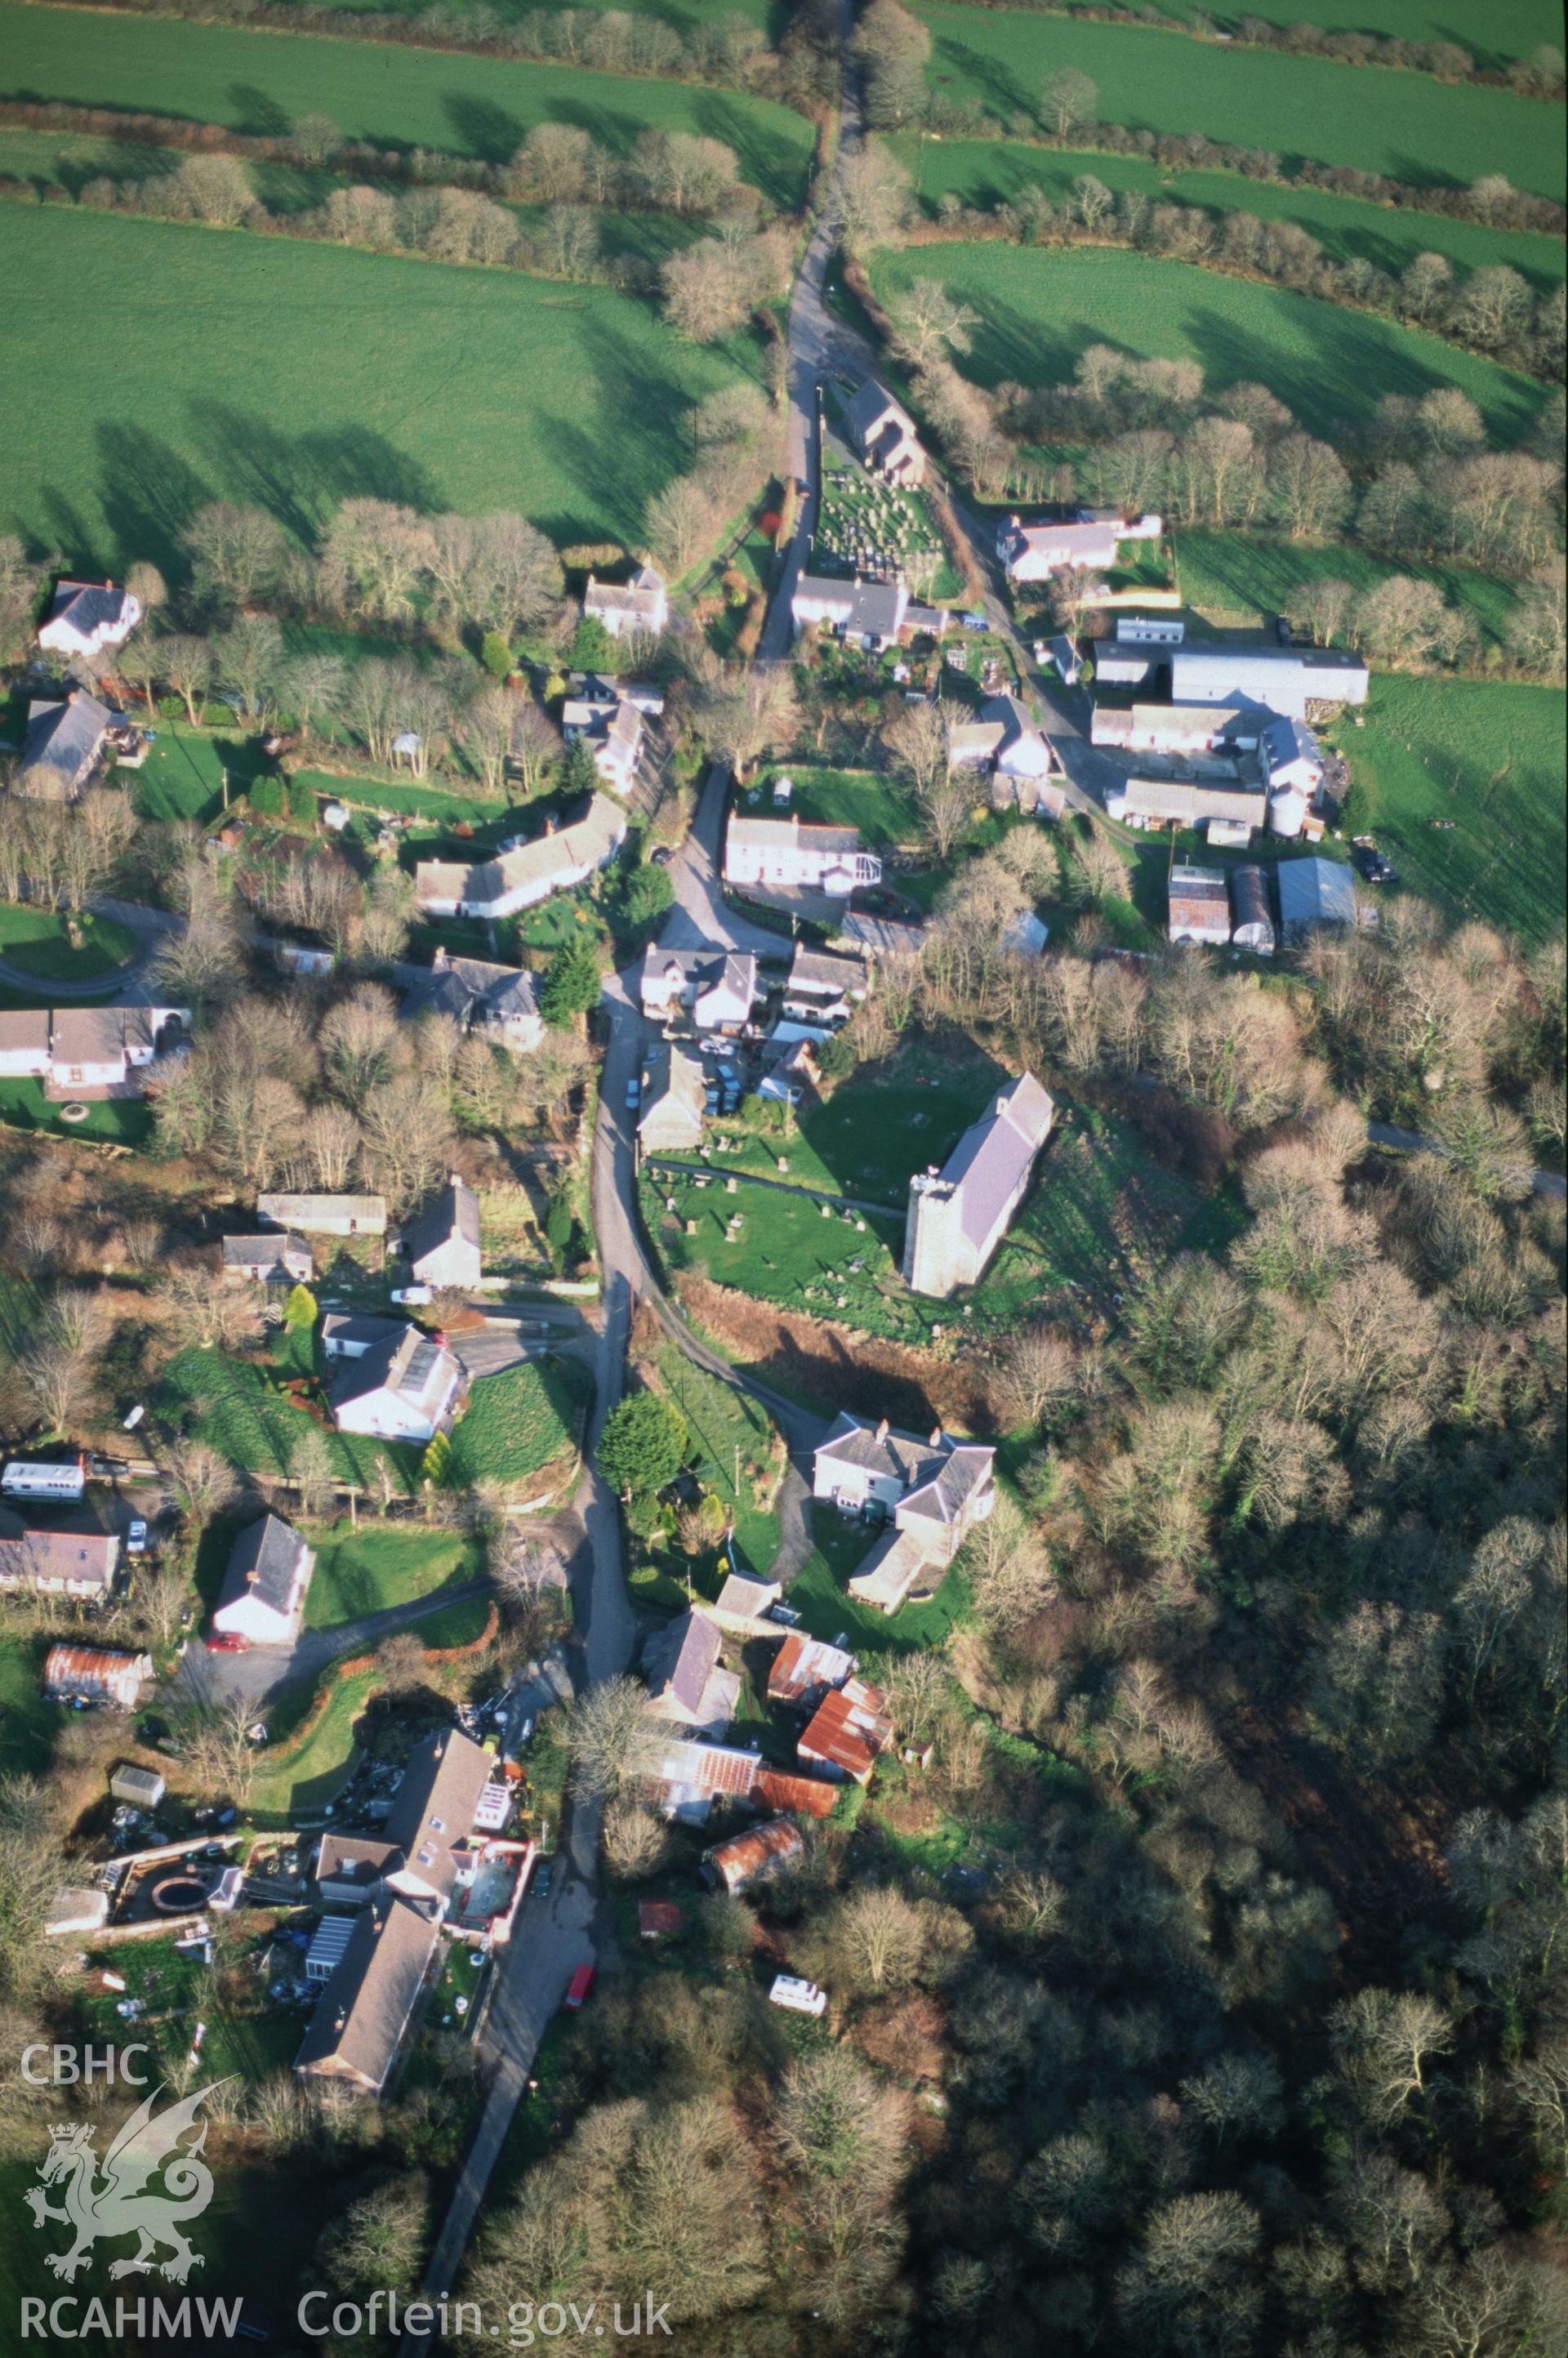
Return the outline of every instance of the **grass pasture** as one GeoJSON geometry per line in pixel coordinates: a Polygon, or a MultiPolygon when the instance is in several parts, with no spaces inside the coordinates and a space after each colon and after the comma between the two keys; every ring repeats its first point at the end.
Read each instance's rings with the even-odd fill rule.
{"type": "Polygon", "coordinates": [[[1227,628],[1254,629],[1283,610],[1292,593],[1309,581],[1330,578],[1347,581],[1358,593],[1368,591],[1391,574],[1419,574],[1438,583],[1448,600],[1469,613],[1487,641],[1499,642],[1515,599],[1508,584],[1459,567],[1426,567],[1381,561],[1364,549],[1346,544],[1309,545],[1258,535],[1183,528],[1177,534],[1176,544],[1181,586],[1185,602],[1206,621],[1227,628]]]}
{"type": "Polygon", "coordinates": [[[1331,60],[1196,42],[1183,34],[1014,11],[926,5],[915,10],[934,36],[927,79],[942,97],[978,103],[1003,122],[1034,109],[1044,76],[1068,65],[1087,74],[1098,84],[1100,118],[1159,135],[1197,135],[1275,152],[1289,168],[1303,160],[1376,171],[1417,185],[1455,188],[1498,170],[1529,193],[1560,194],[1564,167],[1563,110],[1501,89],[1442,83],[1425,75],[1350,69],[1331,60]]]}
{"type": "Polygon", "coordinates": [[[983,319],[964,372],[989,386],[1011,380],[1029,384],[1063,381],[1087,346],[1105,341],[1136,356],[1195,360],[1211,391],[1243,381],[1262,381],[1308,429],[1336,443],[1369,419],[1383,394],[1416,396],[1454,385],[1476,402],[1496,443],[1511,447],[1527,434],[1545,397],[1545,387],[1425,334],[1379,317],[1256,282],[1226,277],[1193,265],[1117,250],[1053,251],[988,243],[878,252],[871,274],[880,300],[896,299],[915,277],[935,278],[983,319]]]}
{"type": "Polygon", "coordinates": [[[629,157],[643,131],[687,132],[720,140],[737,152],[741,172],[775,208],[793,208],[803,197],[813,135],[804,118],[781,106],[734,92],[551,65],[244,29],[225,25],[27,5],[0,4],[0,54],[5,60],[1,93],[172,115],[252,135],[280,135],[307,113],[327,112],[343,135],[387,149],[427,148],[492,162],[507,161],[535,124],[555,121],[581,124],[618,157],[629,157]]]}
{"type": "Polygon", "coordinates": [[[1360,730],[1347,713],[1327,733],[1348,759],[1355,788],[1346,817],[1356,832],[1371,832],[1394,860],[1405,886],[1456,919],[1476,918],[1535,942],[1563,932],[1568,843],[1563,781],[1564,695],[1545,686],[1375,676],[1360,730]],[[1453,820],[1452,831],[1434,828],[1433,819],[1453,820]]]}
{"type": "MultiPolygon", "coordinates": [[[[1499,66],[1531,53],[1539,45],[1561,43],[1561,13],[1552,0],[1511,0],[1505,10],[1490,0],[1457,0],[1457,5],[1444,5],[1444,0],[1314,0],[1308,21],[1328,32],[1368,32],[1411,41],[1451,41],[1462,45],[1485,66],[1499,66]]],[[[1219,31],[1233,31],[1247,16],[1281,27],[1303,21],[1301,0],[1255,0],[1255,5],[1200,6],[1200,0],[1161,0],[1162,13],[1175,16],[1205,16],[1219,31]]]]}
{"type": "Polygon", "coordinates": [[[177,580],[185,569],[178,535],[195,509],[216,496],[265,505],[306,540],[343,497],[374,495],[426,510],[503,508],[524,513],[558,541],[639,537],[646,502],[687,463],[686,420],[691,403],[744,373],[741,349],[680,346],[643,302],[606,288],[568,288],[511,271],[462,268],[68,209],[7,207],[5,218],[11,291],[0,370],[8,458],[0,525],[99,571],[146,557],[177,580]],[[86,310],[118,317],[115,335],[80,340],[68,369],[59,365],[58,303],[62,284],[86,310]]]}
{"type": "Polygon", "coordinates": [[[1396,276],[1418,253],[1439,253],[1461,274],[1503,263],[1520,272],[1539,292],[1563,279],[1566,266],[1564,243],[1543,233],[1505,231],[1425,211],[1396,209],[1314,189],[1286,188],[1223,172],[1169,171],[1142,157],[1046,148],[1014,141],[922,140],[906,133],[883,140],[904,166],[928,215],[935,216],[941,197],[951,193],[970,208],[992,209],[1036,185],[1061,202],[1079,177],[1090,174],[1114,191],[1137,190],[1154,202],[1177,201],[1204,206],[1213,212],[1246,211],[1263,221],[1287,221],[1310,233],[1335,264],[1360,258],[1396,276]]]}
{"type": "MultiPolygon", "coordinates": [[[[787,11],[781,0],[639,0],[634,14],[662,22],[686,38],[699,26],[730,15],[741,16],[776,39],[787,22],[787,11]]],[[[426,0],[333,0],[333,5],[350,10],[373,9],[377,13],[419,15],[425,13],[426,0]]],[[[492,15],[506,25],[519,21],[538,10],[551,8],[554,0],[497,0],[492,15]]],[[[622,0],[585,0],[589,7],[617,8],[622,0]]]]}

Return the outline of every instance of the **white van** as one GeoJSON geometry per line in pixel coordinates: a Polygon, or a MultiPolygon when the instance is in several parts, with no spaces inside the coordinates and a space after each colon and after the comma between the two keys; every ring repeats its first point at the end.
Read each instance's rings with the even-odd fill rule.
{"type": "Polygon", "coordinates": [[[806,1979],[781,1974],[775,1978],[770,1992],[770,2003],[818,2017],[824,2013],[827,2001],[827,1993],[806,1979]]]}

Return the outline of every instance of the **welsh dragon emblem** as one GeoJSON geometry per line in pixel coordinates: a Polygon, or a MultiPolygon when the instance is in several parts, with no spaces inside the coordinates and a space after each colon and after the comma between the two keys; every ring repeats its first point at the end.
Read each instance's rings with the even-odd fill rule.
{"type": "Polygon", "coordinates": [[[46,2266],[69,2281],[90,2261],[95,2243],[135,2234],[139,2240],[136,2252],[110,2265],[111,2278],[154,2270],[178,2284],[204,2262],[181,2232],[182,2223],[201,2215],[213,2194],[213,2176],[201,2157],[209,2124],[196,2122],[198,2108],[213,2089],[204,2087],[155,2116],[156,2089],[122,2127],[101,2162],[93,2149],[94,2127],[86,2123],[52,2125],[49,2152],[38,2169],[44,2187],[62,2186],[63,2204],[51,2205],[40,2187],[28,2190],[25,2198],[38,2226],[55,2220],[72,2227],[76,2238],[69,2251],[46,2255],[46,2266]],[[194,2143],[181,2149],[178,2139],[196,2129],[194,2143]],[[162,2170],[162,2185],[150,2184],[162,2170]]]}

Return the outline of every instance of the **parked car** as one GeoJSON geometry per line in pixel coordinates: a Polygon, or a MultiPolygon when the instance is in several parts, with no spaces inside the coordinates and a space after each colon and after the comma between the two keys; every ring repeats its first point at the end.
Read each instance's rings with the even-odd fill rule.
{"type": "Polygon", "coordinates": [[[140,1555],[146,1552],[148,1541],[148,1526],[144,1519],[133,1519],[127,1526],[125,1541],[126,1553],[132,1555],[140,1555]]]}
{"type": "Polygon", "coordinates": [[[591,1964],[583,1964],[574,1973],[564,2000],[565,2010],[580,2010],[589,1996],[596,1979],[596,1967],[591,1964]]]}
{"type": "Polygon", "coordinates": [[[249,1650],[251,1640],[239,1633],[213,1631],[209,1633],[205,1640],[206,1650],[215,1653],[230,1653],[240,1654],[249,1650]]]}
{"type": "Polygon", "coordinates": [[[392,1291],[390,1298],[394,1303],[402,1306],[416,1306],[428,1303],[433,1299],[433,1291],[428,1285],[414,1284],[392,1291]]]}
{"type": "Polygon", "coordinates": [[[1277,617],[1276,629],[1279,644],[1289,646],[1292,643],[1293,633],[1292,622],[1288,616],[1281,614],[1277,617]]]}
{"type": "Polygon", "coordinates": [[[552,1878],[552,1862],[547,1859],[541,1862],[536,1868],[532,1880],[532,1896],[541,1898],[547,1897],[550,1889],[552,1878]]]}
{"type": "Polygon", "coordinates": [[[630,1110],[635,1110],[640,1104],[641,1087],[639,1079],[634,1076],[627,1084],[625,1098],[626,1108],[630,1110]]]}

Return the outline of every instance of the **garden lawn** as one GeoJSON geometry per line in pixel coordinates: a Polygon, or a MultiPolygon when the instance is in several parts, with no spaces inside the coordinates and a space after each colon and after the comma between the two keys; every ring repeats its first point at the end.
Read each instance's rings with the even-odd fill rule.
{"type": "Polygon", "coordinates": [[[250,30],[232,26],[25,5],[0,4],[0,56],[5,59],[2,94],[27,93],[55,101],[178,116],[251,135],[278,135],[307,113],[326,112],[344,136],[392,149],[427,148],[495,163],[507,161],[535,125],[547,121],[580,124],[618,157],[627,158],[644,130],[689,133],[717,139],[736,151],[741,173],[777,208],[793,208],[802,200],[814,135],[805,118],[775,103],[734,92],[547,64],[250,30]]]}
{"type": "MultiPolygon", "coordinates": [[[[384,1683],[381,1673],[373,1668],[332,1682],[323,1714],[302,1739],[287,1741],[262,1754],[246,1813],[261,1822],[316,1812],[339,1790],[360,1754],[352,1729],[373,1696],[384,1683]]],[[[428,1623],[417,1630],[422,1643],[428,1643],[428,1623]]]]}
{"type": "Polygon", "coordinates": [[[1134,356],[1195,359],[1211,393],[1239,382],[1262,381],[1303,426],[1333,442],[1368,421],[1385,393],[1417,397],[1452,384],[1476,402],[1494,441],[1510,447],[1528,434],[1545,399],[1545,387],[1424,333],[1382,318],[1256,282],[1231,278],[1189,265],[1118,250],[1054,251],[989,243],[879,252],[872,259],[872,286],[884,305],[921,276],[935,279],[982,318],[964,372],[989,387],[1008,380],[1036,385],[1065,381],[1087,346],[1106,341],[1134,356]]]}
{"type": "MultiPolygon", "coordinates": [[[[320,1537],[311,1536],[318,1556],[307,1595],[305,1624],[312,1629],[332,1628],[471,1581],[482,1574],[482,1555],[477,1541],[462,1534],[395,1524],[362,1526],[357,1532],[343,1521],[320,1537]]],[[[427,1624],[422,1621],[414,1626],[423,1639],[427,1624]]]]}
{"type": "MultiPolygon", "coordinates": [[[[85,1119],[72,1124],[61,1120],[61,1106],[46,1100],[40,1080],[7,1076],[0,1081],[0,1121],[16,1129],[133,1146],[145,1144],[152,1130],[152,1113],[144,1102],[130,1100],[88,1102],[85,1119]]],[[[38,1006],[48,994],[42,986],[25,999],[21,993],[6,992],[1,1004],[38,1006]]]]}
{"type": "Polygon", "coordinates": [[[189,1427],[237,1468],[274,1476],[287,1476],[290,1452],[302,1433],[312,1429],[324,1433],[339,1477],[373,1488],[375,1459],[384,1457],[406,1493],[413,1490],[422,1453],[420,1447],[339,1433],[320,1425],[286,1397],[267,1371],[256,1364],[232,1359],[219,1352],[191,1348],[178,1354],[166,1371],[159,1407],[162,1414],[189,1427]]]}
{"type": "MultiPolygon", "coordinates": [[[[921,839],[922,821],[912,792],[898,779],[867,771],[846,772],[792,763],[779,766],[777,773],[789,776],[795,784],[790,810],[804,822],[854,826],[866,847],[915,844],[921,839]]],[[[749,796],[741,797],[739,806],[761,816],[772,813],[771,784],[774,772],[768,772],[754,805],[749,796]]]]}
{"type": "Polygon", "coordinates": [[[137,956],[138,938],[129,928],[114,921],[84,912],[74,921],[81,940],[74,946],[67,937],[66,920],[51,910],[0,903],[0,959],[45,981],[80,981],[110,975],[137,956]]]}
{"type": "Polygon", "coordinates": [[[922,1648],[939,1646],[952,1628],[967,1617],[969,1599],[962,1573],[949,1570],[929,1603],[905,1606],[892,1617],[849,1595],[846,1585],[873,1544],[876,1534],[864,1523],[846,1523],[834,1508],[816,1502],[810,1510],[815,1550],[788,1585],[787,1601],[809,1634],[831,1643],[840,1640],[861,1658],[892,1658],[922,1648]]]}
{"type": "Polygon", "coordinates": [[[922,144],[916,134],[903,134],[885,139],[916,184],[924,210],[935,217],[941,197],[951,192],[968,208],[993,209],[1032,186],[1043,187],[1059,202],[1080,176],[1091,175],[1114,191],[1138,190],[1155,201],[1174,200],[1297,224],[1317,240],[1331,262],[1365,259],[1394,276],[1420,252],[1440,253],[1461,273],[1504,263],[1519,271],[1541,292],[1563,279],[1567,265],[1563,241],[1542,233],[1505,231],[1415,210],[1399,210],[1314,189],[1289,189],[1220,171],[1168,171],[1142,157],[1045,148],[1022,142],[946,140],[922,144]]]}
{"type": "Polygon", "coordinates": [[[1500,643],[1516,600],[1510,585],[1467,569],[1383,562],[1362,548],[1342,544],[1303,544],[1238,532],[1183,530],[1175,534],[1180,586],[1186,603],[1207,622],[1228,628],[1255,628],[1285,609],[1293,592],[1308,582],[1325,578],[1346,580],[1358,594],[1368,591],[1392,574],[1418,574],[1439,584],[1448,600],[1467,611],[1487,641],[1500,643]]]}
{"type": "Polygon", "coordinates": [[[776,1509],[757,1504],[752,1468],[767,1469],[778,1476],[784,1469],[775,1428],[762,1406],[731,1385],[699,1369],[674,1343],[661,1343],[654,1352],[654,1365],[686,1426],[692,1448],[687,1462],[706,1489],[714,1492],[733,1512],[737,1544],[747,1566],[763,1576],[778,1550],[781,1526],[776,1509]],[[741,1483],[736,1487],[737,1451],[741,1483]]]}
{"type": "Polygon", "coordinates": [[[489,1480],[509,1487],[537,1476],[576,1449],[589,1384],[584,1371],[571,1361],[527,1362],[474,1381],[467,1407],[451,1434],[450,1480],[460,1487],[489,1480]]]}
{"type": "MultiPolygon", "coordinates": [[[[124,1981],[126,1998],[142,2000],[149,2009],[135,2033],[153,2050],[152,2074],[173,2071],[188,2053],[195,2020],[207,2024],[201,2052],[201,2078],[209,2083],[234,2075],[251,2085],[290,2066],[303,2029],[301,2017],[265,2005],[263,1982],[247,1971],[240,1985],[243,1996],[237,2004],[229,1972],[205,1966],[195,1954],[179,1954],[172,1937],[122,1942],[91,1955],[96,1963],[108,1963],[124,1981]]],[[[77,1999],[81,2017],[94,2037],[111,2040],[123,2034],[116,1991],[92,1995],[84,1989],[77,1999]]]]}
{"type": "Polygon", "coordinates": [[[1458,919],[1476,918],[1535,943],[1563,933],[1565,913],[1564,866],[1568,858],[1563,777],[1564,698],[1560,690],[1543,687],[1375,676],[1360,729],[1346,712],[1325,732],[1348,759],[1354,787],[1346,814],[1346,829],[1373,834],[1399,868],[1403,886],[1458,919]],[[1434,829],[1433,819],[1453,820],[1452,832],[1434,829]]]}
{"type": "MultiPolygon", "coordinates": [[[[269,507],[298,539],[308,542],[343,498],[373,495],[426,510],[524,512],[558,542],[640,537],[646,503],[687,463],[686,421],[693,403],[758,365],[748,340],[700,351],[676,342],[645,302],[604,287],[568,288],[509,270],[458,267],[64,208],[5,209],[10,294],[0,369],[8,457],[0,525],[101,572],[147,557],[177,581],[186,569],[178,536],[196,508],[217,496],[269,507]],[[115,336],[82,340],[61,365],[57,311],[61,284],[84,311],[116,317],[115,336]],[[200,368],[188,366],[193,321],[200,321],[200,368]]],[[[195,34],[204,28],[124,22],[124,29],[195,34]]],[[[114,17],[81,15],[97,34],[121,29],[114,17]]],[[[149,811],[150,776],[137,799],[149,811]]]]}
{"type": "Polygon", "coordinates": [[[1440,83],[1424,74],[1351,69],[1335,62],[1246,48],[1219,48],[1174,32],[1075,21],[1022,11],[925,5],[914,10],[934,35],[927,80],[948,101],[979,103],[1003,123],[1035,109],[1044,78],[1064,66],[1077,69],[1098,85],[1098,117],[1135,130],[1206,137],[1278,153],[1289,169],[1303,159],[1373,171],[1418,185],[1451,188],[1499,170],[1530,193],[1559,195],[1563,178],[1563,110],[1497,88],[1440,83]]]}

